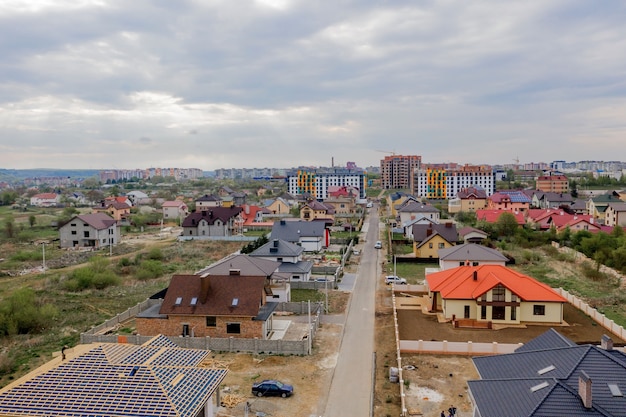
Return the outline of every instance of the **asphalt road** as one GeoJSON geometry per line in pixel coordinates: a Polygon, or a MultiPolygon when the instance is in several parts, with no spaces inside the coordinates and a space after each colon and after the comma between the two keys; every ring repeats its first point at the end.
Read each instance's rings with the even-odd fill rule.
{"type": "Polygon", "coordinates": [[[367,228],[355,285],[348,305],[340,349],[332,379],[325,411],[323,417],[365,417],[371,415],[372,399],[374,339],[375,319],[375,297],[377,277],[380,273],[380,250],[374,249],[374,243],[378,240],[379,232],[379,218],[377,213],[378,208],[376,204],[370,211],[371,215],[367,216],[367,228]]]}

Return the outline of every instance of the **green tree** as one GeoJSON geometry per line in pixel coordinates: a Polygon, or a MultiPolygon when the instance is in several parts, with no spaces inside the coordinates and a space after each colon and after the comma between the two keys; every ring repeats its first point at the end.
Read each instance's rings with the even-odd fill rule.
{"type": "Polygon", "coordinates": [[[36,216],[31,214],[28,219],[30,227],[33,228],[36,223],[36,216]]]}
{"type": "Polygon", "coordinates": [[[519,226],[515,217],[512,213],[504,212],[499,217],[496,223],[496,231],[500,237],[510,237],[514,236],[519,226]]]}
{"type": "Polygon", "coordinates": [[[5,236],[10,239],[14,238],[16,232],[14,220],[12,216],[8,216],[5,221],[4,228],[5,232],[5,236]]]}

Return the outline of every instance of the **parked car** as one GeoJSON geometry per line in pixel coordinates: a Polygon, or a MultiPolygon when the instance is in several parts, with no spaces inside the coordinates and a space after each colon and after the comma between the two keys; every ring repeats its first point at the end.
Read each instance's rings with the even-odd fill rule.
{"type": "Polygon", "coordinates": [[[367,208],[371,208],[373,207],[373,203],[372,202],[368,202],[366,206],[367,208]]]}
{"type": "Polygon", "coordinates": [[[382,243],[381,241],[377,241],[374,246],[374,248],[379,249],[383,248],[382,247],[382,243]]]}
{"type": "Polygon", "coordinates": [[[393,284],[406,285],[407,283],[406,279],[393,275],[390,275],[385,277],[385,282],[387,285],[393,284]]]}
{"type": "Polygon", "coordinates": [[[361,253],[360,252],[358,249],[353,249],[353,255],[357,256],[361,253]]]}
{"type": "Polygon", "coordinates": [[[285,384],[277,380],[264,380],[260,382],[253,384],[252,389],[252,394],[259,397],[266,396],[280,396],[284,398],[291,396],[293,393],[293,386],[285,384]]]}

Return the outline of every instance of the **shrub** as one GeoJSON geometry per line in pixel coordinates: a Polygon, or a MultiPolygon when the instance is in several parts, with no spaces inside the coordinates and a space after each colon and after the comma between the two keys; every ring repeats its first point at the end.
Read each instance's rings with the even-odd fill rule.
{"type": "Polygon", "coordinates": [[[56,307],[50,304],[43,304],[37,298],[34,291],[28,288],[22,288],[14,293],[8,298],[0,303],[0,335],[28,334],[29,333],[40,332],[50,325],[50,324],[58,315],[58,311],[56,307]]]}
{"type": "Polygon", "coordinates": [[[155,260],[146,260],[142,261],[137,270],[136,277],[139,280],[147,280],[157,278],[164,274],[164,270],[162,262],[155,260]]]}
{"type": "Polygon", "coordinates": [[[163,253],[160,248],[151,248],[146,257],[151,260],[156,260],[160,261],[164,260],[164,256],[163,253]]]}
{"type": "Polygon", "coordinates": [[[114,272],[110,270],[110,266],[108,260],[97,257],[92,257],[90,260],[89,265],[75,270],[69,275],[68,279],[64,284],[65,289],[71,291],[80,291],[91,288],[98,289],[102,289],[119,284],[121,280],[114,272]]]}

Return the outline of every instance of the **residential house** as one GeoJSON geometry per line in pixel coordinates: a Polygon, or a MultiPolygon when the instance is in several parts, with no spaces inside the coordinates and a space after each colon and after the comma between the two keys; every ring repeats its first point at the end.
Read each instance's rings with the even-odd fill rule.
{"type": "Polygon", "coordinates": [[[55,193],[41,193],[33,195],[30,199],[30,205],[41,207],[56,207],[60,202],[60,195],[55,193]]]}
{"type": "Polygon", "coordinates": [[[332,207],[335,215],[350,215],[355,213],[357,208],[356,199],[350,196],[336,196],[330,195],[323,203],[324,205],[332,207]]]}
{"type": "Polygon", "coordinates": [[[575,199],[569,194],[539,191],[535,191],[532,195],[531,200],[531,206],[538,208],[545,209],[552,209],[569,207],[574,204],[575,199]]]}
{"type": "Polygon", "coordinates": [[[418,202],[410,200],[396,208],[397,218],[400,224],[404,225],[413,220],[426,219],[434,223],[439,223],[440,217],[440,211],[432,205],[418,202]]]}
{"type": "Polygon", "coordinates": [[[100,248],[118,244],[120,240],[119,226],[117,221],[104,213],[94,213],[75,216],[59,228],[60,244],[60,248],[100,248]]]}
{"type": "Polygon", "coordinates": [[[520,227],[526,225],[526,220],[523,212],[512,212],[501,210],[479,210],[476,212],[477,220],[482,221],[489,223],[497,223],[500,216],[504,213],[508,213],[512,214],[515,218],[517,222],[520,227]]]}
{"type": "Polygon", "coordinates": [[[183,201],[179,200],[175,200],[173,201],[165,201],[162,205],[163,217],[164,221],[175,221],[179,223],[184,218],[189,214],[189,210],[187,205],[183,201]]]}
{"type": "Polygon", "coordinates": [[[394,218],[398,218],[398,210],[411,203],[424,204],[419,200],[411,195],[400,192],[391,194],[388,198],[389,200],[388,206],[390,207],[390,215],[394,218]]]}
{"type": "Polygon", "coordinates": [[[430,301],[430,310],[441,312],[447,320],[467,319],[466,322],[454,323],[461,326],[466,325],[471,327],[473,322],[504,324],[563,324],[563,305],[568,301],[547,285],[525,275],[501,265],[462,266],[426,275],[430,301]]]}
{"type": "Polygon", "coordinates": [[[304,250],[302,246],[279,239],[273,239],[273,240],[258,248],[248,255],[255,257],[281,262],[273,278],[281,278],[287,281],[308,281],[311,277],[311,273],[313,265],[312,261],[307,261],[303,260],[303,254],[304,250]]]}
{"type": "Polygon", "coordinates": [[[618,226],[622,227],[626,226],[626,203],[622,202],[614,202],[608,204],[605,211],[605,215],[604,224],[611,227],[618,226]]]}
{"type": "Polygon", "coordinates": [[[458,230],[459,239],[466,243],[476,243],[478,244],[488,238],[488,234],[482,230],[467,226],[458,230]]]}
{"type": "Polygon", "coordinates": [[[223,197],[232,195],[235,191],[231,188],[229,186],[223,185],[225,186],[222,186],[218,189],[217,194],[219,197],[223,197]]]}
{"type": "Polygon", "coordinates": [[[486,192],[483,188],[477,187],[469,187],[460,190],[457,194],[456,197],[448,201],[448,209],[451,214],[462,212],[472,212],[478,210],[485,209],[487,205],[487,197],[486,192]]]}
{"type": "Polygon", "coordinates": [[[487,210],[499,210],[515,212],[524,212],[530,208],[531,199],[522,191],[500,191],[493,194],[487,198],[487,210]]]}
{"type": "Polygon", "coordinates": [[[440,270],[445,270],[467,265],[475,266],[484,265],[499,265],[504,266],[509,259],[499,251],[478,244],[470,243],[463,244],[439,250],[438,253],[440,270]]]}
{"type": "Polygon", "coordinates": [[[328,198],[335,197],[349,197],[355,200],[359,198],[360,193],[358,188],[348,185],[344,185],[340,186],[328,186],[328,198]]]}
{"type": "Polygon", "coordinates": [[[213,208],[217,207],[221,207],[223,201],[218,196],[212,195],[205,194],[205,195],[196,199],[195,202],[196,211],[204,211],[213,208]]]}
{"type": "Polygon", "coordinates": [[[134,190],[126,193],[127,198],[131,201],[131,206],[136,207],[142,205],[148,205],[152,204],[152,198],[142,191],[134,190]]]}
{"type": "Polygon", "coordinates": [[[587,210],[587,204],[585,200],[579,199],[575,199],[573,203],[569,206],[570,211],[571,211],[576,214],[589,214],[587,210]]]}
{"type": "Polygon", "coordinates": [[[182,224],[183,230],[183,236],[201,237],[218,236],[231,236],[240,233],[239,229],[244,222],[241,215],[242,207],[211,207],[198,212],[194,212],[190,214],[184,219],[182,224]]]}
{"type": "Polygon", "coordinates": [[[105,197],[104,202],[106,203],[115,202],[128,205],[130,207],[134,206],[133,205],[132,200],[127,196],[108,196],[110,197],[105,197]]]}
{"type": "Polygon", "coordinates": [[[265,276],[253,276],[241,275],[238,270],[231,270],[229,275],[173,275],[160,305],[139,314],[136,318],[136,327],[139,334],[146,335],[161,334],[169,336],[213,337],[222,338],[251,338],[268,339],[273,329],[273,314],[278,304],[267,299],[272,294],[265,276]]]}
{"type": "Polygon", "coordinates": [[[609,203],[618,203],[622,202],[616,193],[608,193],[597,196],[589,198],[587,201],[587,212],[600,222],[604,222],[606,215],[605,213],[609,203]]]}
{"type": "Polygon", "coordinates": [[[267,209],[271,214],[276,215],[290,215],[291,205],[287,201],[280,197],[268,200],[265,200],[264,204],[267,209]]]}
{"type": "Polygon", "coordinates": [[[227,195],[227,196],[220,197],[222,201],[221,203],[221,207],[233,207],[235,206],[234,199],[231,195],[227,195]]]}
{"type": "Polygon", "coordinates": [[[334,222],[335,214],[334,206],[313,200],[301,207],[300,212],[300,218],[307,221],[322,220],[328,222],[331,226],[334,222]]]}
{"type": "Polygon", "coordinates": [[[569,182],[567,177],[563,175],[545,175],[537,177],[536,182],[536,189],[546,192],[555,193],[561,194],[569,192],[569,182]]]}
{"type": "Polygon", "coordinates": [[[400,227],[394,227],[392,230],[393,233],[402,234],[406,239],[413,240],[413,226],[417,224],[425,225],[434,224],[439,224],[431,220],[427,217],[416,217],[418,218],[413,218],[404,223],[401,224],[400,227]]]}
{"type": "Polygon", "coordinates": [[[528,223],[532,224],[536,229],[543,230],[555,229],[555,230],[559,231],[578,220],[585,220],[590,223],[594,223],[592,216],[588,215],[570,214],[558,209],[546,209],[542,210],[536,209],[532,209],[527,212],[528,218],[527,216],[528,223]]]}
{"type": "Polygon", "coordinates": [[[456,227],[452,222],[447,222],[443,224],[415,224],[413,227],[413,252],[416,258],[423,259],[437,259],[439,250],[455,246],[458,239],[456,227]]]}
{"type": "Polygon", "coordinates": [[[92,213],[106,213],[111,217],[116,220],[121,224],[129,224],[130,220],[130,216],[131,208],[128,204],[114,200],[112,201],[103,200],[99,205],[92,208],[92,213]]]}
{"type": "Polygon", "coordinates": [[[330,240],[330,234],[324,223],[325,222],[296,220],[295,221],[281,220],[273,225],[270,237],[271,240],[282,240],[302,246],[305,252],[318,252],[328,247],[330,240]]]}
{"type": "Polygon", "coordinates": [[[289,284],[284,277],[278,272],[281,265],[280,261],[255,257],[250,254],[232,254],[212,264],[196,273],[201,276],[209,275],[228,275],[235,271],[244,276],[266,276],[268,285],[271,291],[271,301],[280,302],[287,302],[291,301],[291,289],[289,284]]]}
{"type": "Polygon", "coordinates": [[[104,417],[175,416],[185,417],[214,416],[217,410],[214,397],[228,373],[228,369],[203,366],[213,356],[210,350],[180,348],[165,336],[158,336],[139,346],[125,343],[100,343],[62,350],[62,355],[0,390],[0,415],[17,417],[50,416],[100,416],[104,417]]]}
{"type": "Polygon", "coordinates": [[[87,199],[85,195],[81,192],[78,191],[74,191],[67,195],[67,198],[73,205],[78,206],[86,205],[87,203],[87,199]]]}
{"type": "Polygon", "coordinates": [[[533,417],[546,416],[583,416],[622,417],[626,415],[626,353],[614,348],[612,339],[605,334],[601,339],[599,345],[591,344],[578,345],[552,328],[519,348],[513,353],[472,358],[481,379],[468,381],[469,395],[474,408],[472,415],[486,417],[515,416],[533,417]]]}

